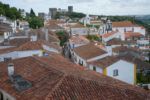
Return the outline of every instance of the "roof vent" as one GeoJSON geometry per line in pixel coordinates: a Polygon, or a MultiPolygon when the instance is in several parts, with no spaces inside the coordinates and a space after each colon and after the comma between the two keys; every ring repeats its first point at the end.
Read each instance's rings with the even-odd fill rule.
{"type": "Polygon", "coordinates": [[[8,65],[8,75],[10,79],[10,80],[12,83],[15,89],[20,92],[21,91],[27,90],[28,88],[32,87],[32,85],[29,81],[25,80],[22,76],[14,73],[14,65],[15,64],[11,63],[9,64],[8,65]]]}
{"type": "Polygon", "coordinates": [[[10,45],[9,44],[9,40],[8,39],[4,39],[3,45],[6,46],[10,45]]]}
{"type": "Polygon", "coordinates": [[[21,75],[20,75],[15,74],[11,76],[11,81],[14,85],[15,89],[18,91],[23,91],[28,89],[32,87],[32,84],[28,81],[24,79],[21,75]]]}
{"type": "Polygon", "coordinates": [[[13,59],[10,57],[6,57],[5,59],[4,57],[4,62],[9,62],[13,59]]]}

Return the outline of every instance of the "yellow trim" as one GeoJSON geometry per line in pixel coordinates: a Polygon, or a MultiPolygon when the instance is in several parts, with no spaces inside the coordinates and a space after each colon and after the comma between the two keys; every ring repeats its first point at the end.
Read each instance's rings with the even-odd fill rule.
{"type": "Polygon", "coordinates": [[[107,75],[107,71],[106,67],[103,71],[103,74],[106,75],[107,75]]]}
{"type": "Polygon", "coordinates": [[[137,78],[136,75],[136,64],[134,64],[134,84],[136,85],[137,78]]]}

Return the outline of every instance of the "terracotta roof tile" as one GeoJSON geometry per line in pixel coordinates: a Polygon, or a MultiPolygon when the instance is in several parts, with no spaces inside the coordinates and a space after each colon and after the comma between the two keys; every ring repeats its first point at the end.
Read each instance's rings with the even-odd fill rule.
{"type": "Polygon", "coordinates": [[[0,79],[1,77],[0,84],[0,88],[14,97],[18,100],[49,100],[53,100],[60,99],[58,100],[75,99],[81,100],[85,99],[90,100],[96,99],[105,100],[111,99],[112,100],[144,100],[149,99],[148,94],[149,93],[140,88],[127,84],[115,79],[99,74],[96,73],[92,71],[87,70],[83,70],[83,68],[79,66],[75,65],[62,57],[62,56],[55,54],[50,54],[49,57],[31,57],[14,60],[12,61],[14,64],[15,69],[15,73],[19,74],[20,75],[24,78],[29,81],[33,84],[32,87],[27,90],[20,92],[16,91],[13,86],[12,83],[9,82],[9,78],[7,74],[7,67],[6,67],[8,63],[0,63],[0,79]]]}
{"type": "Polygon", "coordinates": [[[112,22],[112,26],[115,27],[131,27],[135,26],[132,22],[128,21],[123,21],[119,22],[112,22]]]}
{"type": "Polygon", "coordinates": [[[100,67],[104,69],[109,66],[113,64],[114,63],[115,63],[120,60],[122,60],[116,57],[110,56],[107,57],[106,57],[102,59],[96,61],[90,62],[88,63],[99,67],[100,67]]]}
{"type": "Polygon", "coordinates": [[[122,46],[118,46],[120,47],[113,48],[113,52],[119,52],[117,53],[122,52],[130,52],[131,51],[139,53],[137,52],[139,52],[138,48],[134,47],[130,47],[122,46]]]}
{"type": "Polygon", "coordinates": [[[43,49],[43,45],[46,45],[55,49],[59,51],[61,51],[61,47],[55,44],[47,42],[48,41],[41,40],[37,40],[39,41],[31,41],[24,44],[17,48],[17,50],[21,51],[30,50],[42,50],[43,49]]]}
{"type": "Polygon", "coordinates": [[[125,43],[125,42],[119,39],[115,38],[110,40],[107,42],[107,45],[120,45],[125,43]]]}
{"type": "Polygon", "coordinates": [[[120,56],[120,58],[133,63],[136,64],[138,69],[144,70],[147,69],[145,70],[150,70],[150,64],[141,60],[141,59],[135,57],[129,54],[127,54],[123,56],[120,56]]]}
{"type": "Polygon", "coordinates": [[[92,43],[89,43],[89,44],[78,47],[74,49],[75,53],[84,59],[88,59],[96,57],[102,55],[106,53],[105,51],[99,48],[99,47],[92,43]]]}
{"type": "Polygon", "coordinates": [[[69,27],[74,28],[87,28],[85,26],[79,23],[74,24],[76,25],[72,25],[69,27]]]}
{"type": "Polygon", "coordinates": [[[137,37],[141,37],[144,36],[140,33],[136,32],[126,32],[125,34],[125,38],[127,38],[137,37]]]}
{"type": "Polygon", "coordinates": [[[9,53],[14,51],[18,48],[14,47],[10,47],[12,48],[8,48],[0,49],[0,54],[9,53]]]}
{"type": "Polygon", "coordinates": [[[82,36],[73,36],[69,39],[72,43],[77,44],[88,44],[90,42],[86,37],[82,36]]]}
{"type": "MultiPolygon", "coordinates": [[[[17,46],[18,47],[30,41],[30,38],[16,38],[8,41],[8,46],[17,46]]],[[[1,43],[0,42],[0,46],[1,44],[3,47],[4,43],[5,42],[1,43]]]]}
{"type": "Polygon", "coordinates": [[[54,99],[63,100],[70,100],[74,99],[79,100],[134,100],[134,99],[139,100],[146,99],[142,97],[145,95],[140,94],[140,96],[137,92],[130,90],[126,90],[114,87],[112,87],[108,85],[100,84],[97,82],[89,80],[84,80],[86,79],[79,78],[72,76],[68,76],[64,78],[64,79],[61,83],[59,87],[53,91],[53,93],[48,95],[46,99],[47,100],[56,100],[54,99]],[[70,92],[71,91],[73,92],[70,92]]]}
{"type": "Polygon", "coordinates": [[[1,23],[0,24],[0,32],[11,32],[12,30],[12,29],[9,24],[1,23]]]}
{"type": "Polygon", "coordinates": [[[102,35],[103,38],[107,38],[117,33],[116,31],[111,31],[113,32],[109,32],[102,35]]]}

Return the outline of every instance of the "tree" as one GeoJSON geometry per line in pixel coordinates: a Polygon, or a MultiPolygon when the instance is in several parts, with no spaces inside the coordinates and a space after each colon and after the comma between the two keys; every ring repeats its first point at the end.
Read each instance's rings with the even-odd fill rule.
{"type": "Polygon", "coordinates": [[[66,14],[71,18],[82,18],[86,16],[86,15],[82,13],[73,12],[71,13],[66,14]]]}
{"type": "Polygon", "coordinates": [[[36,29],[42,27],[44,25],[43,20],[38,17],[33,17],[28,20],[30,28],[36,29]]]}
{"type": "Polygon", "coordinates": [[[4,15],[5,13],[4,9],[1,7],[0,8],[0,15],[4,15]]]}
{"type": "Polygon", "coordinates": [[[2,4],[4,3],[0,2],[0,15],[3,15],[12,20],[19,19],[21,19],[21,14],[17,8],[15,7],[11,7],[7,4],[2,4]]]}
{"type": "Polygon", "coordinates": [[[92,41],[94,40],[95,41],[100,41],[101,40],[100,37],[99,37],[96,35],[88,35],[87,38],[88,39],[92,41]]]}
{"type": "Polygon", "coordinates": [[[58,37],[60,41],[60,46],[62,46],[68,41],[69,37],[67,33],[63,31],[60,31],[55,34],[58,36],[58,37]]]}
{"type": "Polygon", "coordinates": [[[30,17],[35,17],[36,16],[35,13],[31,7],[30,13],[30,17]]]}

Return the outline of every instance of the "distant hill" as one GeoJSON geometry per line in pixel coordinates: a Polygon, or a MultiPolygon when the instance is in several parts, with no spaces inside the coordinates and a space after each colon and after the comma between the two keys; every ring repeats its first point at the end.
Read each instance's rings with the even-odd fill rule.
{"type": "Polygon", "coordinates": [[[150,15],[145,15],[141,16],[135,16],[136,19],[141,21],[150,25],[150,15]]]}

